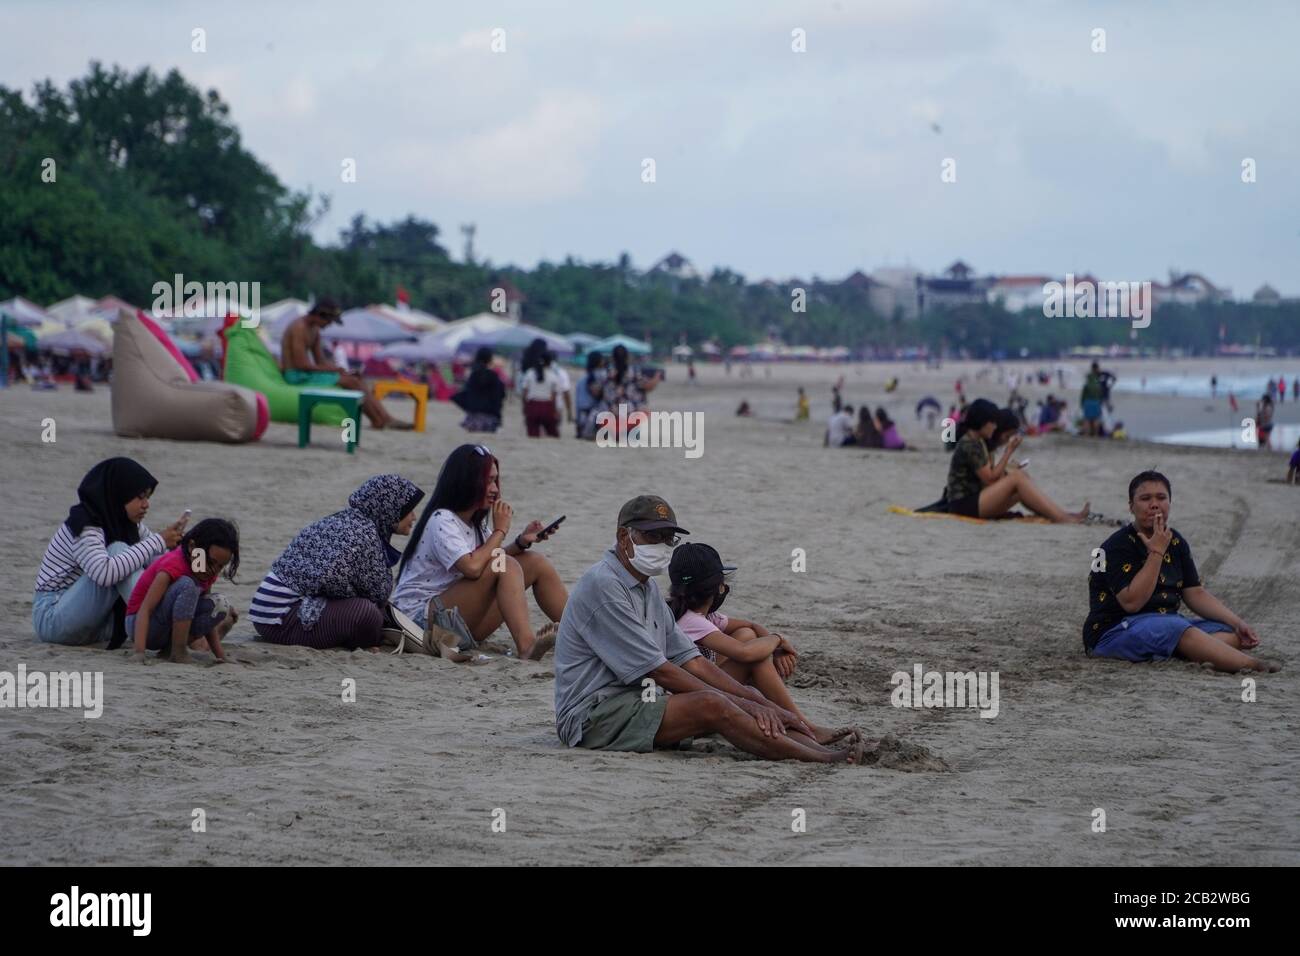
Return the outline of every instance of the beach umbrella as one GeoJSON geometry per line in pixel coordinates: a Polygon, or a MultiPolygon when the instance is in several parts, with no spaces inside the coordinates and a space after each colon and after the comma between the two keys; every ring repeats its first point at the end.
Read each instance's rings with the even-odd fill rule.
{"type": "Polygon", "coordinates": [[[455,347],[442,340],[437,333],[426,333],[413,342],[403,342],[387,346],[375,353],[375,358],[408,361],[419,361],[435,364],[447,363],[453,360],[457,351],[455,347]]]}
{"type": "Polygon", "coordinates": [[[536,339],[541,338],[552,353],[568,355],[574,353],[574,346],[567,339],[533,326],[522,324],[473,334],[459,342],[459,351],[472,351],[484,346],[500,352],[521,351],[529,347],[536,339]]]}
{"type": "Polygon", "coordinates": [[[694,353],[692,347],[686,344],[681,344],[672,348],[672,355],[676,358],[690,358],[694,353]]]}
{"type": "Polygon", "coordinates": [[[721,349],[715,342],[705,342],[700,346],[700,350],[703,354],[710,355],[717,355],[721,354],[721,349]]]}
{"type": "Polygon", "coordinates": [[[81,352],[94,356],[101,356],[109,353],[111,348],[94,336],[74,330],[65,330],[38,340],[38,349],[64,354],[81,352]]]}
{"type": "Polygon", "coordinates": [[[0,311],[9,317],[10,321],[20,325],[30,327],[35,327],[47,322],[53,321],[53,317],[43,308],[21,297],[16,297],[0,303],[0,311]]]}
{"type": "Polygon", "coordinates": [[[587,350],[591,344],[601,341],[601,337],[589,333],[581,332],[568,333],[564,337],[579,350],[587,350]]]}
{"type": "Polygon", "coordinates": [[[37,348],[37,336],[33,330],[11,322],[6,325],[7,333],[7,347],[11,349],[28,348],[37,348]]]}
{"type": "Polygon", "coordinates": [[[618,334],[600,340],[590,345],[586,351],[591,352],[599,352],[610,353],[617,345],[623,345],[629,353],[639,355],[649,355],[652,351],[652,347],[644,341],[633,339],[627,335],[618,334]]]}
{"type": "Polygon", "coordinates": [[[50,315],[71,327],[81,322],[94,317],[98,304],[96,300],[80,295],[75,295],[51,305],[46,310],[50,315]]]}
{"type": "Polygon", "coordinates": [[[78,323],[75,327],[75,331],[95,337],[105,344],[111,346],[113,342],[114,331],[110,322],[104,318],[97,316],[78,323]]]}
{"type": "Polygon", "coordinates": [[[747,358],[750,354],[750,349],[746,346],[739,345],[732,347],[729,351],[729,356],[737,358],[747,358]]]}
{"type": "Polygon", "coordinates": [[[322,338],[332,341],[387,343],[414,339],[416,336],[396,323],[367,309],[350,309],[343,313],[341,323],[329,325],[322,330],[322,338]]]}
{"type": "Polygon", "coordinates": [[[499,329],[515,327],[515,323],[506,320],[497,315],[485,312],[451,321],[442,329],[435,333],[440,341],[455,349],[459,349],[463,342],[474,335],[499,329]]]}
{"type": "Polygon", "coordinates": [[[410,331],[418,333],[438,330],[447,326],[446,320],[417,309],[399,307],[386,304],[375,304],[366,307],[370,311],[395,322],[410,331]]]}

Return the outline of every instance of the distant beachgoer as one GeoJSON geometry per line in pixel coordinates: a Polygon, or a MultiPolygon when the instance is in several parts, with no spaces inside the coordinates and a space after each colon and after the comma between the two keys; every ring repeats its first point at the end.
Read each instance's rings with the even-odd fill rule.
{"type": "Polygon", "coordinates": [[[927,428],[932,430],[937,422],[938,416],[942,409],[940,404],[936,398],[931,395],[925,395],[918,403],[916,407],[916,416],[919,421],[924,414],[927,424],[927,428]]]}
{"type": "Polygon", "coordinates": [[[411,430],[413,424],[395,419],[373,395],[361,377],[352,374],[345,368],[326,361],[321,338],[321,330],[334,323],[341,322],[341,312],[337,304],[328,298],[321,298],[309,312],[290,323],[282,335],[280,364],[285,382],[291,385],[324,388],[339,388],[363,392],[362,408],[374,427],[379,429],[390,427],[399,430],[411,430]]]}
{"type": "Polygon", "coordinates": [[[645,417],[636,413],[644,412],[648,406],[648,395],[657,385],[659,380],[657,376],[645,373],[639,366],[631,365],[627,348],[621,344],[614,347],[611,354],[611,363],[607,370],[601,402],[593,414],[599,419],[602,412],[608,412],[615,418],[610,427],[616,432],[620,405],[626,406],[627,419],[631,428],[637,428],[645,417]]]}
{"type": "Polygon", "coordinates": [[[689,737],[718,733],[739,749],[767,759],[791,759],[823,763],[863,761],[866,743],[856,737],[847,749],[832,749],[819,744],[807,722],[766,698],[757,688],[746,686],[705,658],[677,622],[653,578],[668,570],[681,529],[669,504],[655,495],[641,495],[626,502],[619,511],[615,545],[579,579],[566,606],[557,637],[554,670],[556,733],[567,747],[650,753],[655,747],[670,747],[689,737]]]}
{"type": "Polygon", "coordinates": [[[519,388],[523,401],[526,432],[529,437],[540,437],[543,431],[550,437],[559,438],[559,422],[556,407],[556,401],[561,392],[560,381],[545,340],[539,337],[533,340],[522,356],[520,369],[519,388]]]}
{"type": "Polygon", "coordinates": [[[855,444],[853,432],[854,427],[853,406],[845,405],[830,417],[824,441],[824,446],[835,447],[843,447],[855,444]]]}
{"type": "Polygon", "coordinates": [[[502,406],[505,398],[505,387],[500,377],[491,367],[493,353],[488,347],[480,347],[476,353],[472,367],[462,389],[451,397],[451,401],[467,413],[460,426],[466,431],[494,433],[501,425],[502,406]]]}
{"type": "Polygon", "coordinates": [[[384,614],[393,586],[391,569],[401,555],[390,544],[391,534],[408,535],[414,520],[414,509],[425,493],[408,480],[394,473],[371,477],[348,497],[348,507],[314,522],[299,532],[274,562],[250,603],[249,618],[261,640],[276,644],[323,648],[375,648],[382,643],[384,614]]]}
{"type": "Polygon", "coordinates": [[[1234,672],[1242,670],[1275,671],[1281,668],[1242,652],[1260,644],[1253,629],[1204,588],[1185,537],[1168,525],[1172,494],[1169,479],[1154,470],[1137,475],[1129,484],[1129,505],[1134,521],[1113,534],[1102,546],[1105,569],[1089,574],[1090,612],[1083,626],[1083,642],[1088,655],[1139,662],[1177,657],[1212,664],[1216,670],[1234,672]],[[1203,619],[1193,621],[1179,614],[1181,602],[1203,619]]]}
{"type": "Polygon", "coordinates": [[[567,599],[566,589],[554,567],[542,554],[530,550],[536,542],[548,539],[543,522],[532,520],[514,539],[508,538],[514,510],[501,498],[499,460],[484,446],[466,444],[455,449],[444,462],[434,490],[402,556],[392,604],[423,628],[432,623],[458,634],[460,650],[468,650],[506,624],[521,659],[539,660],[554,642],[554,626],[547,625],[534,634],[525,597],[530,589],[540,609],[553,623],[561,618],[567,599]]]}
{"type": "Polygon", "coordinates": [[[1274,408],[1273,401],[1269,394],[1264,394],[1256,406],[1256,425],[1258,448],[1262,450],[1271,450],[1271,433],[1273,428],[1274,408]]]}
{"type": "Polygon", "coordinates": [[[1098,363],[1094,362],[1082,388],[1080,396],[1084,427],[1084,433],[1091,436],[1098,436],[1100,427],[1104,391],[1098,363]]]}
{"type": "Polygon", "coordinates": [[[688,361],[688,385],[695,386],[698,384],[697,379],[697,375],[693,358],[688,361]]]}
{"type": "Polygon", "coordinates": [[[871,411],[867,406],[863,405],[860,409],[857,423],[854,433],[854,441],[857,446],[871,448],[884,448],[883,439],[871,411]]]}
{"type": "Polygon", "coordinates": [[[1277,381],[1270,376],[1267,382],[1266,389],[1266,394],[1271,399],[1275,399],[1277,394],[1277,381]]]}
{"type": "Polygon", "coordinates": [[[125,607],[137,579],[154,558],[180,543],[186,517],[154,534],[143,524],[157,481],[143,466],[129,458],[117,457],[98,462],[83,478],[77,489],[78,500],[56,531],[46,549],[37,576],[33,598],[32,621],[36,636],[41,642],[76,645],[107,641],[113,649],[126,640],[125,607]]]}
{"type": "Polygon", "coordinates": [[[1292,383],[1292,394],[1294,399],[1300,400],[1300,377],[1296,377],[1292,383]]]}
{"type": "Polygon", "coordinates": [[[1116,424],[1114,429],[1111,434],[1111,438],[1115,440],[1126,440],[1128,436],[1123,422],[1119,420],[1116,424]]]}
{"type": "Polygon", "coordinates": [[[1297,443],[1297,449],[1290,458],[1288,471],[1286,481],[1293,484],[1300,483],[1300,443],[1297,443]]]}
{"type": "Polygon", "coordinates": [[[724,564],[716,549],[704,543],[685,543],[675,549],[669,566],[670,590],[668,602],[678,626],[694,643],[704,656],[740,683],[756,688],[770,701],[800,718],[813,730],[812,736],[819,744],[827,745],[856,733],[853,727],[832,728],[815,723],[800,711],[785,684],[796,668],[798,651],[784,636],[770,632],[761,624],[722,614],[720,608],[731,591],[727,576],[737,569],[724,564]]]}
{"type": "Polygon", "coordinates": [[[736,415],[739,417],[753,417],[753,411],[748,401],[743,399],[736,411],[736,415]]]}
{"type": "Polygon", "coordinates": [[[843,403],[839,387],[837,385],[832,387],[832,405],[833,413],[839,413],[842,409],[843,403]]]}
{"type": "Polygon", "coordinates": [[[997,431],[1000,411],[990,400],[978,399],[971,403],[964,420],[958,427],[958,443],[951,460],[946,491],[948,512],[968,517],[1000,518],[1019,502],[1038,514],[1056,523],[1083,523],[1089,512],[1088,503],[1078,512],[1066,512],[1043,493],[1024,470],[1009,470],[1009,465],[1023,438],[1017,433],[1008,440],[1000,461],[994,466],[986,443],[997,431]]]}
{"type": "Polygon", "coordinates": [[[801,385],[798,389],[797,405],[795,421],[807,421],[810,417],[810,403],[803,387],[801,385]]]}
{"type": "Polygon", "coordinates": [[[1284,377],[1279,376],[1278,383],[1278,404],[1284,403],[1287,389],[1287,384],[1284,377]]]}
{"type": "Polygon", "coordinates": [[[601,353],[588,353],[586,364],[586,373],[577,385],[575,402],[576,434],[579,439],[594,439],[597,430],[594,418],[594,411],[603,393],[605,356],[601,353]]]}
{"type": "Polygon", "coordinates": [[[171,662],[184,663],[190,660],[189,650],[211,651],[218,663],[227,660],[221,642],[237,619],[237,614],[220,595],[210,595],[212,585],[223,572],[232,583],[239,566],[239,531],[231,521],[208,517],[186,532],[178,547],[165,553],[151,564],[139,578],[126,605],[125,628],[132,637],[136,660],[144,660],[146,650],[163,651],[171,662]]]}
{"type": "Polygon", "coordinates": [[[1217,375],[1212,375],[1210,381],[1211,392],[1212,394],[1212,398],[1217,398],[1217,375]]]}
{"type": "Polygon", "coordinates": [[[904,441],[898,433],[895,422],[890,418],[884,407],[877,409],[876,420],[881,440],[881,447],[887,450],[903,450],[907,447],[904,441]]]}

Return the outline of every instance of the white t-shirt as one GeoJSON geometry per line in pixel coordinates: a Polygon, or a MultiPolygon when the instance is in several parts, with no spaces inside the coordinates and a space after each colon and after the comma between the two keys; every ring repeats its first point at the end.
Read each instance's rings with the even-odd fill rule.
{"type": "Polygon", "coordinates": [[[560,379],[553,364],[544,369],[542,381],[538,380],[535,368],[521,373],[520,390],[524,401],[553,401],[560,388],[560,379]]]}
{"type": "Polygon", "coordinates": [[[853,417],[848,413],[842,410],[831,416],[828,423],[829,443],[831,447],[841,446],[844,442],[853,432],[853,417]]]}
{"type": "Polygon", "coordinates": [[[453,567],[460,558],[476,550],[489,535],[489,523],[486,516],[481,523],[478,534],[452,511],[440,509],[432,514],[421,536],[417,549],[403,571],[390,598],[391,603],[408,616],[423,619],[430,599],[442,593],[464,576],[453,567]]]}
{"type": "Polygon", "coordinates": [[[558,390],[556,396],[557,400],[562,400],[562,395],[572,392],[572,383],[569,375],[563,367],[554,364],[550,367],[555,370],[557,378],[558,390]]]}

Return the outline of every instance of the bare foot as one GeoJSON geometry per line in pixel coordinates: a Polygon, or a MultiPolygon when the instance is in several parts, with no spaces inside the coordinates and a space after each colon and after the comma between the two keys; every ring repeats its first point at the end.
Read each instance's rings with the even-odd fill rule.
{"type": "Polygon", "coordinates": [[[844,754],[844,759],[849,763],[853,765],[862,766],[865,762],[867,747],[866,743],[860,738],[856,738],[846,750],[840,752],[844,754]]]}
{"type": "Polygon", "coordinates": [[[809,724],[814,732],[814,738],[819,744],[827,745],[858,733],[857,729],[853,727],[828,728],[813,724],[809,724]]]}
{"type": "Polygon", "coordinates": [[[1282,664],[1276,661],[1259,659],[1256,662],[1255,670],[1268,673],[1272,673],[1279,672],[1282,668],[1282,664]]]}
{"type": "Polygon", "coordinates": [[[166,659],[173,663],[192,663],[193,660],[187,647],[176,648],[173,647],[166,657],[166,659]]]}
{"type": "Polygon", "coordinates": [[[190,650],[200,652],[206,652],[210,650],[210,646],[206,636],[200,636],[191,639],[188,646],[190,650]]]}
{"type": "Polygon", "coordinates": [[[541,660],[545,653],[554,647],[558,626],[555,622],[549,622],[538,631],[535,641],[527,655],[526,659],[533,661],[541,660]]]}

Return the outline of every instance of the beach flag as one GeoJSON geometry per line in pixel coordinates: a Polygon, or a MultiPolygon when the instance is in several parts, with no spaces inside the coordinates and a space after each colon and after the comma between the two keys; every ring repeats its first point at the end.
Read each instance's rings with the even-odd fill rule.
{"type": "Polygon", "coordinates": [[[399,285],[396,290],[396,300],[399,306],[405,306],[409,307],[410,303],[410,294],[404,287],[399,285]]]}

